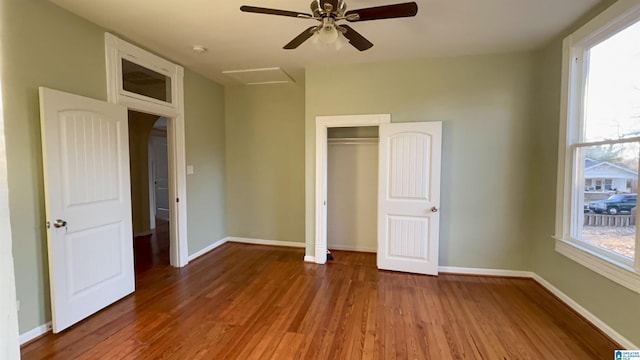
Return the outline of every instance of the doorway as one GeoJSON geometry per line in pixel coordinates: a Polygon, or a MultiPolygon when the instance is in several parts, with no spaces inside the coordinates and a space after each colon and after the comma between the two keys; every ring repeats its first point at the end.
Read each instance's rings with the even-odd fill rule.
{"type": "Polygon", "coordinates": [[[374,115],[328,116],[316,117],[316,142],[315,255],[312,259],[320,265],[327,262],[328,208],[328,181],[329,133],[331,128],[343,128],[363,126],[373,126],[378,128],[378,149],[377,244],[377,265],[379,269],[434,275],[438,273],[439,216],[442,122],[412,122],[391,124],[389,114],[374,115]]]}
{"type": "Polygon", "coordinates": [[[336,127],[328,129],[327,186],[327,244],[329,250],[341,250],[377,253],[377,217],[378,175],[378,126],[369,127],[336,127]]]}
{"type": "MultiPolygon", "coordinates": [[[[110,103],[120,104],[130,110],[167,117],[167,140],[169,176],[171,185],[169,189],[169,204],[172,225],[169,229],[170,245],[170,261],[172,266],[183,267],[189,263],[187,232],[186,152],[184,107],[184,69],[177,65],[133,45],[109,33],[105,33],[105,43],[107,70],[108,99],[110,103]]],[[[147,211],[149,206],[147,201],[147,211]]]]}
{"type": "Polygon", "coordinates": [[[326,263],[327,259],[328,209],[327,205],[328,197],[328,180],[327,176],[328,156],[328,148],[329,130],[337,128],[370,127],[377,127],[382,124],[390,124],[390,114],[373,114],[371,115],[320,116],[316,118],[316,144],[315,209],[315,255],[313,258],[315,263],[322,264],[326,263]]]}
{"type": "Polygon", "coordinates": [[[155,266],[170,266],[170,227],[169,186],[167,144],[167,118],[151,114],[129,110],[128,114],[129,122],[129,143],[132,207],[132,215],[134,239],[134,262],[136,275],[155,266]]]}

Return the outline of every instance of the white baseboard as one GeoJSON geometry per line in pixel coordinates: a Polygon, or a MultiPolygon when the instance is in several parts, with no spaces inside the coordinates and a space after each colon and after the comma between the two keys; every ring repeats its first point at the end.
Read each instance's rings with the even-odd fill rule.
{"type": "Polygon", "coordinates": [[[274,246],[293,247],[304,248],[307,244],[300,242],[295,242],[274,240],[256,239],[250,238],[232,237],[228,237],[227,240],[229,242],[233,242],[251,244],[265,245],[274,246]]]}
{"type": "Polygon", "coordinates": [[[596,327],[612,339],[617,342],[623,347],[627,349],[639,349],[640,347],[634,344],[592,313],[543,278],[537,274],[533,273],[532,278],[556,296],[563,302],[582,316],[589,321],[596,327]]]}
{"type": "Polygon", "coordinates": [[[222,239],[200,250],[193,254],[189,255],[188,260],[190,261],[189,262],[207,253],[224,244],[228,241],[228,237],[226,237],[222,239]]]}
{"type": "Polygon", "coordinates": [[[52,327],[51,326],[51,322],[47,322],[49,323],[44,324],[22,334],[20,334],[19,339],[20,345],[22,345],[30,341],[51,331],[52,327]]]}
{"type": "Polygon", "coordinates": [[[464,274],[475,275],[496,276],[513,277],[532,278],[534,273],[527,271],[508,270],[498,269],[474,268],[442,266],[441,266],[437,269],[443,273],[464,274]]]}
{"type": "Polygon", "coordinates": [[[315,258],[316,257],[312,256],[305,255],[304,257],[304,261],[306,262],[315,263],[315,258]]]}
{"type": "Polygon", "coordinates": [[[378,252],[376,248],[369,248],[356,246],[342,245],[328,244],[328,248],[331,250],[337,250],[352,251],[359,252],[374,253],[378,252]]]}

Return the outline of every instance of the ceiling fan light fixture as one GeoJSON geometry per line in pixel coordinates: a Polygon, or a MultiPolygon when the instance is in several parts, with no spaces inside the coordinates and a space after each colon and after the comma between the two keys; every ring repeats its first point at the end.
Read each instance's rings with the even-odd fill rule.
{"type": "Polygon", "coordinates": [[[338,35],[337,39],[335,43],[335,48],[336,50],[340,50],[350,43],[349,42],[341,31],[338,31],[338,35]]]}
{"type": "Polygon", "coordinates": [[[274,9],[242,5],[239,10],[245,12],[311,19],[321,22],[318,26],[312,26],[306,29],[283,47],[288,50],[297,48],[304,42],[310,39],[319,48],[334,43],[337,50],[348,44],[360,51],[370,50],[373,44],[353,28],[343,23],[337,24],[341,21],[355,22],[410,17],[416,16],[418,9],[417,2],[410,2],[364,8],[347,11],[345,0],[311,0],[310,8],[311,14],[294,11],[274,9]]]}
{"type": "Polygon", "coordinates": [[[318,30],[317,34],[318,38],[322,43],[327,44],[331,44],[335,42],[338,38],[338,31],[335,26],[336,25],[331,24],[329,25],[323,26],[322,28],[318,30]]]}

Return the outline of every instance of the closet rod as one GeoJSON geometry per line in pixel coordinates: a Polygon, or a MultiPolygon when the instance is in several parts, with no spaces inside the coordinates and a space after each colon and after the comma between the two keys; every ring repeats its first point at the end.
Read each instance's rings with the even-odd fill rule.
{"type": "Polygon", "coordinates": [[[328,138],[328,144],[336,144],[347,145],[351,144],[355,145],[360,144],[376,144],[379,142],[379,138],[375,137],[369,137],[365,138],[328,138]]]}

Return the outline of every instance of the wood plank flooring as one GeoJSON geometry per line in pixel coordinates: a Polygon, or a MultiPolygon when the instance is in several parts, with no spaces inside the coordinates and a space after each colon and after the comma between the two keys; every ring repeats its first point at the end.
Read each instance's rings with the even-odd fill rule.
{"type": "Polygon", "coordinates": [[[22,348],[23,359],[364,359],[608,359],[619,346],[606,337],[532,280],[451,275],[435,277],[380,271],[376,270],[374,254],[334,251],[336,260],[324,266],[301,262],[304,250],[229,243],[198,259],[183,269],[155,266],[137,274],[137,291],[130,296],[60,334],[50,334],[22,348]]]}
{"type": "Polygon", "coordinates": [[[139,236],[134,238],[134,251],[135,273],[138,274],[149,270],[154,266],[170,266],[170,249],[169,222],[156,218],[156,228],[151,231],[151,234],[144,236],[139,236]]]}

